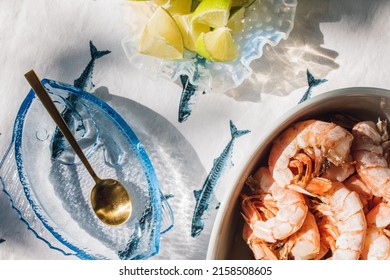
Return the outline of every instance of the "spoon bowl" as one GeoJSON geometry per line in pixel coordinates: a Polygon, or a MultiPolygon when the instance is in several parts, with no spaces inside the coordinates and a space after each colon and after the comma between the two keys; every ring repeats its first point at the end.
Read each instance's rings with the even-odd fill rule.
{"type": "Polygon", "coordinates": [[[119,225],[125,223],[130,218],[132,211],[132,204],[128,202],[131,200],[129,194],[121,183],[116,180],[112,179],[104,179],[97,183],[96,183],[91,192],[91,203],[95,213],[102,222],[109,225],[119,225]]]}
{"type": "Polygon", "coordinates": [[[91,202],[93,210],[99,219],[105,224],[113,226],[120,225],[128,221],[132,212],[132,204],[130,196],[125,187],[119,182],[113,179],[100,179],[96,174],[66,123],[38,77],[33,70],[25,73],[25,77],[58,127],[90,174],[95,181],[95,185],[92,189],[91,194],[91,202]]]}

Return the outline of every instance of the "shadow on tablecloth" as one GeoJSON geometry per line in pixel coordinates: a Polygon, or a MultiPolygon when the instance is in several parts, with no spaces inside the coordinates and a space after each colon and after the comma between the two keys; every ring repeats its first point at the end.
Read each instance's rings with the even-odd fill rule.
{"type": "Polygon", "coordinates": [[[361,5],[357,5],[356,1],[345,1],[346,3],[339,5],[336,0],[299,0],[296,12],[294,27],[287,40],[283,40],[275,47],[265,45],[263,56],[259,59],[252,62],[251,67],[254,73],[239,88],[231,90],[226,93],[237,100],[257,102],[261,100],[261,93],[266,94],[270,94],[282,96],[287,95],[292,91],[307,85],[306,74],[308,68],[316,77],[323,78],[330,72],[340,67],[335,61],[338,55],[337,52],[323,47],[324,41],[324,37],[320,28],[321,23],[340,21],[343,14],[361,9],[361,5]],[[351,7],[358,7],[358,9],[351,9],[351,7]],[[339,6],[336,10],[333,8],[339,6]]]}
{"type": "Polygon", "coordinates": [[[206,257],[208,243],[216,211],[212,211],[205,221],[205,228],[201,235],[195,238],[191,237],[191,227],[192,217],[195,206],[195,200],[193,191],[200,189],[207,174],[197,154],[191,145],[175,127],[167,120],[159,114],[144,106],[132,100],[110,94],[109,90],[105,87],[98,87],[93,94],[106,102],[118,112],[126,122],[130,125],[145,148],[155,169],[162,191],[166,195],[172,194],[174,196],[168,200],[174,212],[174,228],[161,236],[160,253],[152,258],[155,259],[205,259],[206,257]]]}

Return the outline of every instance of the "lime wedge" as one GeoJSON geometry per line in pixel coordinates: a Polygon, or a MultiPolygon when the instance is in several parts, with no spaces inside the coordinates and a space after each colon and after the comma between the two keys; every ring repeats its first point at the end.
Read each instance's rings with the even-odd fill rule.
{"type": "Polygon", "coordinates": [[[145,54],[150,55],[169,60],[183,59],[184,47],[183,39],[179,28],[172,16],[162,7],[158,7],[147,24],[141,36],[139,47],[139,52],[145,54]]]}
{"type": "Polygon", "coordinates": [[[249,6],[257,0],[231,0],[231,6],[234,7],[247,7],[249,6]]]}
{"type": "Polygon", "coordinates": [[[214,30],[207,33],[201,33],[196,42],[196,49],[197,53],[207,59],[212,61],[225,62],[233,60],[237,57],[237,50],[232,37],[230,30],[226,27],[219,27],[214,30]]]}
{"type": "Polygon", "coordinates": [[[202,23],[208,25],[213,28],[216,28],[226,26],[229,16],[231,0],[203,0],[197,7],[193,13],[191,20],[192,23],[202,23]]]}
{"type": "Polygon", "coordinates": [[[199,23],[194,23],[192,24],[190,20],[192,15],[188,14],[186,15],[178,15],[174,16],[174,17],[183,37],[184,45],[185,48],[191,51],[196,51],[195,43],[200,34],[203,32],[205,33],[210,31],[210,27],[206,25],[199,23]]]}
{"type": "MultiPolygon", "coordinates": [[[[157,4],[159,6],[161,6],[167,3],[168,3],[169,0],[153,0],[153,2],[157,4]]],[[[143,0],[137,0],[140,1],[145,1],[143,0]]]]}
{"type": "Polygon", "coordinates": [[[226,26],[233,32],[231,33],[236,33],[242,31],[244,28],[244,23],[245,7],[239,7],[241,8],[235,7],[233,7],[230,12],[230,16],[229,18],[226,26]]]}
{"type": "Polygon", "coordinates": [[[191,11],[192,4],[192,0],[153,0],[157,5],[161,6],[165,9],[172,15],[181,14],[179,15],[189,14],[191,11]]]}

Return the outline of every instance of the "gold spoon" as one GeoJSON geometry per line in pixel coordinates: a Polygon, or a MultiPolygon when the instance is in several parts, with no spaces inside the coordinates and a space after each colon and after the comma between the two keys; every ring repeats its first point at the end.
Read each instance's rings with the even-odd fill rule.
{"type": "Polygon", "coordinates": [[[112,179],[101,179],[97,176],[76,140],[46,90],[33,70],[32,70],[25,74],[25,77],[58,127],[78,156],[94,180],[95,184],[91,192],[91,202],[93,210],[99,219],[104,223],[108,225],[119,225],[125,223],[130,218],[132,211],[132,203],[129,194],[122,184],[116,180],[112,179]]]}

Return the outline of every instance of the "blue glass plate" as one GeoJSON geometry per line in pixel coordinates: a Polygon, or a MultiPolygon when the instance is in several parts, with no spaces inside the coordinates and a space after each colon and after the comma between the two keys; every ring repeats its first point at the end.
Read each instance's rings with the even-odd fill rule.
{"type": "Polygon", "coordinates": [[[0,165],[0,177],[4,190],[22,219],[35,234],[52,248],[60,251],[67,255],[75,255],[83,259],[144,259],[156,254],[159,250],[160,234],[166,225],[162,225],[162,197],[157,179],[151,163],[142,145],[130,127],[110,106],[94,96],[75,87],[49,80],[43,80],[44,85],[61,111],[66,108],[71,111],[72,128],[75,135],[95,170],[103,178],[116,178],[124,184],[132,197],[133,205],[133,213],[129,221],[123,225],[114,227],[103,224],[94,214],[89,201],[90,193],[94,182],[73,152],[67,145],[60,147],[60,152],[53,156],[53,138],[56,126],[33,91],[29,92],[16,117],[12,142],[0,165]]]}

